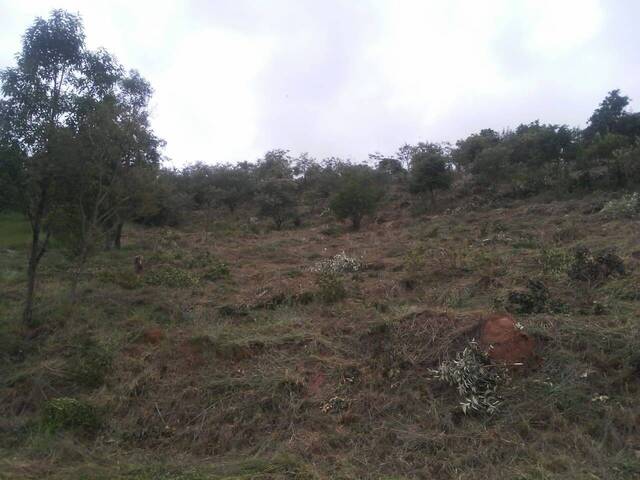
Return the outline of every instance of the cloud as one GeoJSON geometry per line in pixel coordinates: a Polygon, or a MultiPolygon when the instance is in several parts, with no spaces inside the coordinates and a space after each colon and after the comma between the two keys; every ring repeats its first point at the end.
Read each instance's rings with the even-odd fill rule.
{"type": "Polygon", "coordinates": [[[640,98],[640,55],[636,49],[640,35],[636,25],[640,4],[632,0],[605,3],[597,0],[491,0],[483,1],[373,0],[358,2],[335,0],[255,0],[123,1],[86,2],[79,0],[0,0],[0,64],[9,65],[20,46],[20,36],[36,15],[45,15],[55,6],[82,13],[90,47],[105,46],[127,66],[137,68],[154,85],[153,125],[167,141],[166,153],[177,166],[196,161],[215,162],[252,160],[271,148],[289,148],[295,153],[306,151],[317,157],[337,155],[360,160],[372,151],[392,152],[403,142],[454,140],[486,127],[499,129],[534,120],[581,125],[609,89],[620,88],[633,98],[640,98]]]}

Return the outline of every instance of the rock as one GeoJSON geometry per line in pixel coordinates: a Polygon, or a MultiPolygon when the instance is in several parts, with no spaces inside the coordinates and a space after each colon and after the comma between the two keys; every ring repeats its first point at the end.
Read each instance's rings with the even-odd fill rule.
{"type": "Polygon", "coordinates": [[[535,342],[533,338],[519,329],[513,318],[507,315],[492,317],[484,321],[481,327],[480,344],[487,352],[490,358],[497,363],[514,364],[522,363],[526,365],[531,363],[534,358],[535,342]]]}

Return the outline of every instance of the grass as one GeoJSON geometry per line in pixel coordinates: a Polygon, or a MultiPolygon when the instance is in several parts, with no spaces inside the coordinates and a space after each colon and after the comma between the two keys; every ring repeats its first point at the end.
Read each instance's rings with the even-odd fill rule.
{"type": "Polygon", "coordinates": [[[20,323],[28,226],[13,214],[0,217],[0,384],[0,478],[171,479],[490,479],[632,479],[640,477],[637,400],[640,389],[640,297],[638,291],[637,231],[634,222],[584,214],[576,200],[545,205],[517,204],[503,208],[430,215],[428,221],[391,208],[382,215],[397,222],[395,228],[369,223],[359,232],[336,228],[330,237],[321,233],[326,226],[307,221],[302,229],[235,235],[243,229],[231,219],[221,218],[222,232],[212,232],[206,244],[197,223],[175,230],[127,228],[127,243],[122,250],[101,253],[90,260],[77,303],[69,303],[68,259],[53,250],[44,256],[36,304],[40,328],[26,330],[20,323]],[[501,386],[502,407],[492,415],[463,415],[455,389],[435,380],[430,372],[444,358],[454,358],[467,344],[475,321],[492,314],[510,292],[526,290],[529,280],[540,280],[564,309],[517,315],[517,319],[538,343],[539,364],[501,386]],[[629,272],[593,286],[572,281],[566,273],[566,253],[583,243],[593,250],[615,245],[629,272]],[[345,250],[376,267],[339,277],[348,295],[334,302],[324,302],[310,266],[345,250]],[[39,427],[51,399],[74,399],[100,413],[101,428],[89,435],[65,414],[52,433],[39,427]],[[145,273],[139,279],[133,272],[133,256],[145,256],[145,273]]]}
{"type": "Polygon", "coordinates": [[[19,213],[9,212],[0,213],[0,230],[2,233],[0,236],[0,248],[12,249],[23,248],[27,245],[30,239],[31,231],[30,226],[27,219],[19,213]]]}

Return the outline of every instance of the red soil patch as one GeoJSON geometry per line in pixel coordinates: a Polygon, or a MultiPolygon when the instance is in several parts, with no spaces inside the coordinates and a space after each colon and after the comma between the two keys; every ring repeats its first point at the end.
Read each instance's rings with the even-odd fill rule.
{"type": "Polygon", "coordinates": [[[323,385],[326,383],[326,377],[324,373],[320,372],[313,373],[308,381],[308,385],[307,386],[310,397],[317,397],[321,393],[323,385]]]}
{"type": "Polygon", "coordinates": [[[511,364],[518,363],[529,364],[534,357],[535,343],[534,339],[516,327],[516,322],[508,315],[490,317],[482,324],[480,339],[481,344],[487,351],[490,358],[494,361],[501,363],[507,363],[511,364]]]}
{"type": "Polygon", "coordinates": [[[162,329],[155,327],[157,328],[151,328],[145,329],[142,333],[140,342],[155,345],[159,343],[167,337],[162,329]]]}

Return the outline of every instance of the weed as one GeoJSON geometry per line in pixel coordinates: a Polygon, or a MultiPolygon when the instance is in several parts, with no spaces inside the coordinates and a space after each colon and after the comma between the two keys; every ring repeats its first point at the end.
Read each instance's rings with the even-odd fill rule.
{"type": "Polygon", "coordinates": [[[566,250],[559,248],[553,248],[543,247],[539,257],[538,262],[542,268],[542,270],[546,275],[559,276],[565,274],[571,263],[571,255],[566,250]]]}
{"type": "Polygon", "coordinates": [[[114,284],[124,289],[129,290],[137,289],[143,285],[142,279],[132,271],[128,270],[103,270],[98,272],[97,277],[102,282],[114,284]]]}
{"type": "Polygon", "coordinates": [[[45,431],[52,433],[61,430],[81,430],[90,433],[95,433],[101,426],[101,421],[100,416],[95,408],[90,404],[77,399],[66,397],[60,397],[49,400],[44,409],[42,421],[42,425],[45,431]]]}
{"type": "Polygon", "coordinates": [[[529,279],[526,290],[518,290],[509,292],[507,299],[507,310],[511,312],[523,314],[541,313],[550,311],[553,312],[558,312],[562,310],[562,305],[552,299],[548,289],[541,280],[529,279]]]}
{"type": "Polygon", "coordinates": [[[627,194],[616,200],[611,200],[606,203],[601,211],[602,214],[610,218],[627,218],[629,219],[638,217],[640,214],[640,193],[635,192],[631,194],[627,194]]]}
{"type": "Polygon", "coordinates": [[[347,291],[340,276],[331,270],[317,273],[316,283],[319,289],[318,295],[321,300],[326,303],[335,303],[347,297],[347,291]]]}
{"type": "Polygon", "coordinates": [[[230,275],[230,271],[227,265],[221,262],[209,267],[204,274],[202,278],[205,280],[212,282],[219,280],[228,278],[230,275]]]}
{"type": "Polygon", "coordinates": [[[157,286],[162,286],[176,288],[192,287],[199,283],[198,277],[189,271],[171,266],[162,266],[149,273],[145,279],[146,283],[157,286]]]}
{"type": "Polygon", "coordinates": [[[67,378],[74,383],[91,388],[96,388],[102,385],[112,363],[112,358],[110,353],[102,346],[93,342],[86,342],[75,350],[68,360],[67,378]]]}
{"type": "Polygon", "coordinates": [[[573,259],[571,264],[567,271],[569,278],[573,280],[587,282],[600,282],[612,275],[625,275],[625,268],[622,259],[611,250],[603,250],[594,256],[589,249],[583,246],[579,246],[574,252],[573,259]]]}

